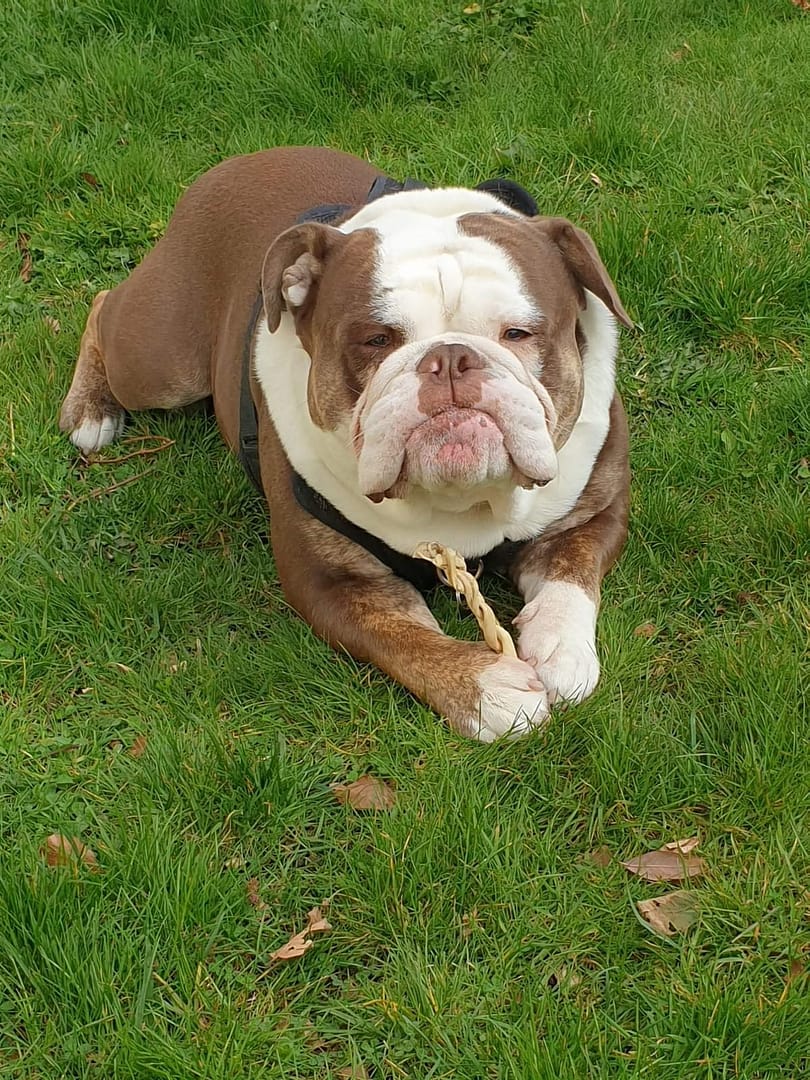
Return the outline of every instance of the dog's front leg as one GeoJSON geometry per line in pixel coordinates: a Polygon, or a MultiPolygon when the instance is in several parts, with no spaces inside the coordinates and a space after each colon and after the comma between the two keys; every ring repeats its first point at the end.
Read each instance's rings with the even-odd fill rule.
{"type": "Polygon", "coordinates": [[[285,559],[285,550],[290,550],[284,540],[274,543],[281,580],[290,603],[321,637],[359,659],[376,665],[444,717],[455,731],[487,743],[501,737],[518,737],[543,724],[548,714],[547,695],[533,668],[524,661],[497,655],[482,644],[456,640],[443,633],[418,590],[392,573],[356,545],[312,521],[295,546],[301,555],[319,533],[327,543],[318,547],[318,570],[313,574],[302,569],[317,564],[307,558],[285,559]],[[323,564],[328,546],[328,565],[323,564]]]}
{"type": "Polygon", "coordinates": [[[530,663],[547,690],[550,703],[562,700],[579,703],[593,691],[598,681],[600,668],[596,647],[595,633],[602,578],[622,549],[627,531],[627,497],[623,492],[612,504],[586,522],[550,539],[539,539],[526,545],[516,560],[512,574],[526,604],[513,622],[519,631],[518,652],[520,657],[530,663]]]}

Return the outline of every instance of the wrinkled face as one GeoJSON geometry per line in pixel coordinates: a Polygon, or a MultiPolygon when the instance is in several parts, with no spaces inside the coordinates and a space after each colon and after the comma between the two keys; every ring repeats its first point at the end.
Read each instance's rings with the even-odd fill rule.
{"type": "Polygon", "coordinates": [[[414,487],[433,492],[543,485],[557,474],[557,450],[565,442],[579,413],[583,391],[582,362],[577,341],[577,316],[584,302],[584,287],[596,292],[620,318],[627,319],[590,240],[561,219],[531,219],[500,212],[435,215],[407,208],[450,199],[447,191],[388,197],[362,210],[340,231],[319,225],[300,226],[283,235],[269,253],[263,278],[270,331],[277,327],[282,302],[293,313],[299,338],[312,359],[307,397],[313,423],[327,430],[344,431],[356,457],[359,489],[373,500],[404,497],[414,487]]]}

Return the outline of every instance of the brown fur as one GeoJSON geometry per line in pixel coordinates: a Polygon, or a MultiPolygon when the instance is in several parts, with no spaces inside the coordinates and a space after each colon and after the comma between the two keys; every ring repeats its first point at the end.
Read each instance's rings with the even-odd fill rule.
{"type": "MultiPolygon", "coordinates": [[[[327,149],[285,148],[228,160],[201,177],[181,198],[163,239],[120,286],[97,296],[89,317],[72,386],[62,410],[61,425],[68,432],[84,417],[148,408],[170,408],[212,395],[220,431],[231,449],[237,446],[241,364],[246,328],[261,280],[269,326],[276,326],[288,291],[303,285],[307,298],[293,310],[298,332],[311,357],[310,407],[314,422],[333,429],[361,394],[370,367],[401,343],[389,328],[378,326],[368,308],[374,237],[364,229],[346,236],[324,225],[294,226],[300,212],[319,203],[361,204],[378,171],[363,161],[327,149]],[[368,344],[381,332],[390,336],[384,349],[368,344]]],[[[292,496],[290,466],[254,383],[263,484],[270,509],[273,550],[286,597],[321,637],[382,668],[467,734],[479,700],[476,678],[497,660],[485,646],[457,641],[443,634],[419,593],[362,549],[305,513],[292,496]]],[[[499,215],[469,215],[460,227],[504,243],[539,300],[546,319],[533,338],[533,355],[517,343],[514,352],[528,363],[542,363],[543,377],[560,418],[555,438],[560,446],[574,424],[582,401],[582,376],[576,329],[577,297],[585,287],[599,295],[622,321],[627,318],[590,240],[562,219],[543,219],[531,225],[499,215]]],[[[623,545],[627,513],[627,431],[619,397],[613,402],[610,433],[579,504],[541,538],[522,547],[511,568],[516,580],[527,574],[576,582],[598,599],[599,581],[623,545]]],[[[453,380],[447,379],[454,393],[479,374],[474,369],[453,380]]]]}

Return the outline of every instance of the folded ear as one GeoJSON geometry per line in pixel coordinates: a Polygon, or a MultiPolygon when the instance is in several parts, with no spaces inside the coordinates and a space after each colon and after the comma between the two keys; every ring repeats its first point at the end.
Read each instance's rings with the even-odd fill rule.
{"type": "Polygon", "coordinates": [[[624,309],[615,287],[600,257],[596,247],[589,235],[564,218],[539,218],[535,226],[544,231],[560,251],[572,275],[581,287],[588,290],[598,297],[625,327],[632,329],[634,324],[624,309]]]}
{"type": "Polygon", "coordinates": [[[280,234],[267,251],[262,268],[261,284],[268,329],[273,332],[278,329],[282,311],[300,309],[307,301],[312,299],[326,259],[346,239],[346,235],[331,226],[309,222],[291,228],[280,234]]]}

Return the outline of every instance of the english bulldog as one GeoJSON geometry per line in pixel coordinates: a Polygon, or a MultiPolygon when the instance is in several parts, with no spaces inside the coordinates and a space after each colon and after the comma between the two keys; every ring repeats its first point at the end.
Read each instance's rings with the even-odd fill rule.
{"type": "Polygon", "coordinates": [[[285,597],[320,637],[387,672],[464,734],[486,742],[527,733],[543,725],[554,702],[579,702],[592,692],[600,674],[594,636],[602,577],[621,551],[627,530],[629,477],[627,421],[613,382],[619,324],[633,326],[590,237],[566,219],[539,216],[530,197],[515,185],[495,182],[472,189],[392,185],[368,162],[325,148],[282,148],[229,159],[203,175],[182,195],[163,238],[124,282],[94,298],[59,424],[83,454],[97,451],[121,434],[126,411],[173,408],[211,397],[221,434],[260,483],[269,505],[273,553],[285,597]],[[456,640],[443,633],[422,595],[434,571],[410,556],[422,541],[436,541],[509,574],[524,600],[517,619],[519,660],[497,655],[481,643],[456,640]]]}

